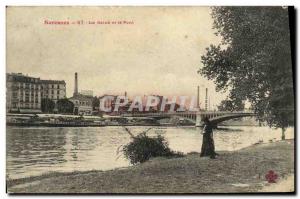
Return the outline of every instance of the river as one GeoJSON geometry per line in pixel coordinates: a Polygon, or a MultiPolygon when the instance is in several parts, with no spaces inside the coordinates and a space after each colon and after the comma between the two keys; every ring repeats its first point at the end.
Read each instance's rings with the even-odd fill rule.
{"type": "MultiPolygon", "coordinates": [[[[117,149],[122,146],[130,142],[130,137],[122,127],[106,126],[108,127],[85,127],[79,128],[65,127],[61,128],[29,127],[7,127],[7,155],[6,164],[7,174],[10,179],[14,179],[39,175],[50,172],[65,172],[95,170],[107,170],[131,165],[129,161],[125,159],[122,153],[117,154],[117,149]]],[[[281,130],[264,127],[258,127],[241,126],[237,127],[226,127],[214,131],[214,135],[216,151],[231,151],[240,149],[254,144],[258,142],[270,142],[270,140],[276,141],[281,139],[281,130]]],[[[200,152],[202,140],[202,136],[199,128],[191,127],[153,127],[146,135],[153,136],[159,134],[164,136],[168,142],[171,149],[185,153],[194,152],[200,152]]],[[[127,127],[136,135],[150,127],[127,127]]],[[[286,139],[290,139],[294,138],[294,128],[288,128],[286,132],[286,139]]]]}

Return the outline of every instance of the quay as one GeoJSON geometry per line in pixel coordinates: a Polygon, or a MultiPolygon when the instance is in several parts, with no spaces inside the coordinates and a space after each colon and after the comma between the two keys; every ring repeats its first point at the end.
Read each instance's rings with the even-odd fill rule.
{"type": "Polygon", "coordinates": [[[247,117],[252,117],[256,115],[252,112],[215,112],[182,112],[160,113],[161,112],[153,113],[137,113],[129,114],[131,113],[117,115],[113,116],[109,115],[97,116],[64,115],[62,114],[7,114],[6,122],[8,126],[36,126],[59,127],[73,127],[106,126],[161,126],[159,125],[166,126],[164,125],[179,126],[193,125],[199,127],[203,125],[202,121],[204,117],[208,117],[212,123],[216,127],[221,122],[236,118],[247,117]],[[178,118],[179,122],[174,124],[170,123],[164,124],[159,121],[165,119],[170,119],[175,117],[178,118]]]}

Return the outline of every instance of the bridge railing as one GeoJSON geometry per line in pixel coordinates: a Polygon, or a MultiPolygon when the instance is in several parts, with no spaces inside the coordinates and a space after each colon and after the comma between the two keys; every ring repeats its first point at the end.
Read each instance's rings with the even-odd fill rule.
{"type": "Polygon", "coordinates": [[[223,115],[240,114],[254,114],[254,112],[250,111],[231,111],[233,112],[227,111],[186,111],[182,112],[159,112],[149,113],[151,112],[145,113],[140,113],[142,112],[134,113],[125,113],[120,115],[126,117],[135,116],[162,116],[183,115],[198,115],[196,114],[203,115],[211,115],[211,114],[215,115],[215,114],[219,115],[223,115]]]}

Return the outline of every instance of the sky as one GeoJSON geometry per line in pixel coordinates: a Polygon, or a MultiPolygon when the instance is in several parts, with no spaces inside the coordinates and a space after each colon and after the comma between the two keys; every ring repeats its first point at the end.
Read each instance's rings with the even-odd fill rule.
{"type": "Polygon", "coordinates": [[[190,96],[196,96],[198,84],[200,88],[200,100],[203,105],[205,88],[209,88],[210,105],[214,106],[227,96],[222,93],[216,93],[213,82],[207,80],[196,72],[202,67],[201,57],[205,52],[205,48],[212,44],[218,44],[221,39],[215,35],[212,26],[213,20],[210,15],[210,7],[65,7],[7,7],[7,19],[7,72],[18,72],[43,79],[66,80],[67,96],[71,97],[74,90],[74,73],[78,72],[79,90],[93,90],[94,95],[113,94],[120,95],[127,91],[130,98],[136,95],[148,95],[155,94],[167,96],[181,95],[190,96]],[[46,24],[45,22],[61,21],[69,22],[69,25],[53,24],[46,24]],[[97,24],[87,24],[93,21],[97,24]],[[107,21],[111,24],[101,24],[107,21]],[[84,24],[77,24],[79,20],[84,24]]]}

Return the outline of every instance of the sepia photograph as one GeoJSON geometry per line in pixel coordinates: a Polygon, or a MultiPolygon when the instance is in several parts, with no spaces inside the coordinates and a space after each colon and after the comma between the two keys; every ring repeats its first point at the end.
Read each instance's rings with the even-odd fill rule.
{"type": "Polygon", "coordinates": [[[6,6],[6,119],[6,191],[8,195],[19,194],[230,194],[276,194],[280,193],[295,194],[295,152],[295,103],[296,99],[295,84],[296,73],[295,58],[295,7],[284,6],[6,6]]]}

